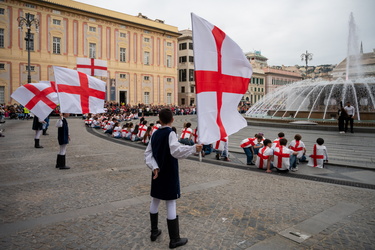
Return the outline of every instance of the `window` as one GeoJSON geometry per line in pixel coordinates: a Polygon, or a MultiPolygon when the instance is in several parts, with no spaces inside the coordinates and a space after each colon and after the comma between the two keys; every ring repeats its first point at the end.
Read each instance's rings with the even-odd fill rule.
{"type": "Polygon", "coordinates": [[[167,93],[167,104],[171,104],[172,100],[172,93],[167,93]]]}
{"type": "Polygon", "coordinates": [[[120,78],[122,79],[126,79],[126,74],[120,74],[120,78]]]}
{"type": "Polygon", "coordinates": [[[61,25],[61,20],[55,19],[53,19],[53,24],[56,25],[61,25]]]}
{"type": "Polygon", "coordinates": [[[196,99],[192,98],[190,100],[190,106],[194,105],[195,100],[196,99]]]}
{"type": "Polygon", "coordinates": [[[171,42],[167,42],[167,46],[172,46],[172,43],[171,42]]]}
{"type": "Polygon", "coordinates": [[[90,26],[89,27],[89,31],[92,32],[96,32],[96,27],[90,26]]]}
{"type": "Polygon", "coordinates": [[[145,81],[149,81],[150,80],[149,76],[144,76],[144,79],[145,81]]]}
{"type": "Polygon", "coordinates": [[[25,13],[25,17],[27,20],[28,16],[30,20],[33,20],[35,17],[35,15],[29,13],[25,13]]]}
{"type": "Polygon", "coordinates": [[[61,12],[57,10],[53,10],[52,13],[55,14],[60,15],[61,13],[61,12]]]}
{"type": "Polygon", "coordinates": [[[150,65],[150,52],[144,52],[144,64],[146,65],[150,65]]]}
{"type": "Polygon", "coordinates": [[[190,88],[190,92],[193,93],[194,93],[194,89],[195,91],[194,86],[191,86],[190,88]]]}
{"type": "Polygon", "coordinates": [[[148,92],[144,92],[144,104],[149,104],[149,97],[150,93],[148,92]]]}
{"type": "Polygon", "coordinates": [[[169,35],[165,36],[168,38],[173,38],[169,35]]]}
{"type": "MultiPolygon", "coordinates": [[[[4,63],[0,63],[0,70],[5,70],[5,64],[4,63]]],[[[0,103],[1,103],[1,102],[0,101],[0,103]]]]}
{"type": "Polygon", "coordinates": [[[0,15],[4,15],[5,13],[5,9],[1,8],[0,9],[0,15]]]}
{"type": "Polygon", "coordinates": [[[183,85],[181,88],[181,93],[185,93],[185,87],[183,85]]]}
{"type": "Polygon", "coordinates": [[[193,43],[189,43],[189,49],[192,50],[193,50],[193,43]]]}
{"type": "Polygon", "coordinates": [[[172,82],[172,78],[167,78],[167,82],[172,82]]]}
{"type": "Polygon", "coordinates": [[[96,58],[96,44],[94,43],[89,43],[89,57],[92,58],[96,58]]]}
{"type": "Polygon", "coordinates": [[[193,56],[189,56],[189,62],[194,62],[194,57],[193,56]]]}
{"type": "MultiPolygon", "coordinates": [[[[32,33],[30,33],[30,37],[29,46],[30,51],[34,51],[34,34],[32,33]]],[[[26,31],[25,38],[27,38],[27,33],[26,31]]],[[[26,49],[27,47],[27,39],[26,41],[26,49]]]]}
{"type": "Polygon", "coordinates": [[[179,45],[179,50],[186,50],[187,48],[187,44],[186,43],[182,43],[180,44],[179,45]]]}
{"type": "Polygon", "coordinates": [[[182,98],[181,101],[181,105],[185,105],[185,98],[182,98]]]}
{"type": "Polygon", "coordinates": [[[151,31],[144,30],[144,33],[149,34],[150,32],[151,31]]]}
{"type": "Polygon", "coordinates": [[[27,4],[26,2],[25,7],[31,8],[35,8],[35,5],[29,4],[27,4]]]}
{"type": "Polygon", "coordinates": [[[179,57],[179,62],[182,63],[186,62],[187,61],[187,57],[186,56],[183,56],[179,57]]]}
{"type": "Polygon", "coordinates": [[[56,54],[60,54],[61,52],[61,38],[57,37],[53,37],[53,53],[56,54]]]}
{"type": "MultiPolygon", "coordinates": [[[[30,71],[35,71],[35,66],[30,66],[30,71]]],[[[25,67],[26,71],[28,71],[28,66],[25,67]]]]}
{"type": "Polygon", "coordinates": [[[0,86],[0,103],[5,103],[5,87],[4,86],[0,86]]]}
{"type": "Polygon", "coordinates": [[[126,62],[126,48],[120,48],[120,61],[122,62],[126,62]]]}
{"type": "Polygon", "coordinates": [[[126,38],[126,33],[121,32],[120,35],[121,38],[126,38]]]}
{"type": "Polygon", "coordinates": [[[144,41],[145,42],[150,42],[150,38],[146,38],[145,36],[144,41]]]}
{"type": "Polygon", "coordinates": [[[179,72],[179,82],[185,82],[186,80],[186,69],[180,69],[179,72]]]}
{"type": "Polygon", "coordinates": [[[189,69],[189,81],[194,81],[194,69],[189,69]]]}
{"type": "Polygon", "coordinates": [[[125,29],[126,29],[126,26],[124,25],[120,25],[120,28],[125,29]]]}
{"type": "Polygon", "coordinates": [[[171,55],[167,55],[167,66],[168,68],[172,67],[172,56],[171,55]]]}
{"type": "Polygon", "coordinates": [[[4,48],[5,47],[4,42],[4,29],[0,29],[0,48],[4,48]]]}

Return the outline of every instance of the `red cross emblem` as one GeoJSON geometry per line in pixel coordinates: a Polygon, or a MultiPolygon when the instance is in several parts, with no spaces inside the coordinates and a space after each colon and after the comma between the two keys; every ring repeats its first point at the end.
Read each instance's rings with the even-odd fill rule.
{"type": "Polygon", "coordinates": [[[139,128],[138,137],[141,137],[142,133],[142,131],[146,132],[147,129],[145,127],[147,126],[143,125],[140,125],[139,128]]]}
{"type": "Polygon", "coordinates": [[[82,113],[90,113],[89,102],[89,97],[93,97],[104,100],[105,98],[105,92],[92,88],[89,87],[89,81],[87,75],[81,72],[77,72],[79,77],[80,86],[75,86],[64,84],[58,84],[58,91],[61,93],[75,94],[80,96],[80,98],[82,113]]]}
{"type": "Polygon", "coordinates": [[[294,151],[299,151],[303,150],[303,147],[299,147],[300,141],[296,141],[296,143],[294,147],[293,146],[289,147],[294,151]]]}
{"type": "Polygon", "coordinates": [[[181,138],[184,139],[186,134],[191,134],[190,130],[189,132],[187,128],[185,128],[182,132],[181,138]]]}
{"type": "Polygon", "coordinates": [[[274,155],[277,155],[278,157],[277,169],[278,168],[282,168],[282,158],[289,158],[290,156],[291,155],[284,153],[283,155],[283,146],[280,146],[278,147],[280,151],[278,152],[279,151],[274,151],[274,155]]]}
{"type": "Polygon", "coordinates": [[[212,31],[215,41],[217,50],[217,54],[218,62],[217,61],[218,68],[218,72],[210,71],[195,71],[195,81],[201,83],[196,85],[196,93],[198,94],[204,92],[216,92],[217,100],[217,113],[216,122],[219,128],[220,132],[220,138],[224,138],[228,136],[222,122],[221,114],[220,116],[222,105],[222,97],[224,92],[231,93],[242,94],[246,92],[249,82],[249,78],[228,75],[222,74],[222,55],[221,51],[223,42],[226,36],[224,32],[215,26],[212,31]]]}
{"type": "Polygon", "coordinates": [[[52,109],[54,109],[57,105],[46,96],[50,94],[56,92],[55,86],[55,82],[51,82],[51,87],[48,87],[44,89],[41,91],[36,87],[34,85],[28,84],[23,85],[23,86],[35,95],[25,106],[26,108],[30,110],[33,109],[36,104],[40,101],[44,102],[44,103],[52,109]]]}
{"type": "Polygon", "coordinates": [[[324,156],[322,155],[318,155],[317,152],[317,148],[315,143],[313,149],[313,154],[309,157],[313,159],[313,162],[314,166],[312,167],[317,167],[318,163],[317,165],[317,159],[324,159],[324,156]]]}
{"type": "Polygon", "coordinates": [[[77,65],[77,69],[80,68],[87,68],[91,69],[91,74],[89,75],[94,76],[94,73],[95,69],[104,70],[105,70],[106,72],[107,68],[108,67],[100,66],[95,65],[95,59],[93,58],[91,58],[91,62],[90,65],[78,64],[77,65]]]}
{"type": "Polygon", "coordinates": [[[260,151],[259,153],[258,151],[258,157],[260,158],[259,167],[261,169],[263,169],[263,160],[265,160],[269,159],[269,155],[267,156],[264,155],[264,153],[267,148],[265,145],[260,151]]]}

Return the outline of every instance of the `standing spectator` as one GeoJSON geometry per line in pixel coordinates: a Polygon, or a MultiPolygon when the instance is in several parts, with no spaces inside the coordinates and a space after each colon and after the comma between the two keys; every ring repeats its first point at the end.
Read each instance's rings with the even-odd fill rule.
{"type": "Polygon", "coordinates": [[[340,107],[338,111],[338,116],[339,114],[338,121],[339,133],[345,133],[345,131],[344,124],[348,117],[348,115],[342,104],[342,102],[340,102],[340,107]]]}
{"type": "Polygon", "coordinates": [[[347,132],[348,128],[348,124],[350,121],[350,125],[351,133],[354,133],[353,129],[353,125],[354,119],[353,120],[355,113],[355,108],[352,106],[351,106],[350,102],[345,103],[347,104],[344,108],[348,116],[346,120],[345,127],[345,132],[347,132]]]}

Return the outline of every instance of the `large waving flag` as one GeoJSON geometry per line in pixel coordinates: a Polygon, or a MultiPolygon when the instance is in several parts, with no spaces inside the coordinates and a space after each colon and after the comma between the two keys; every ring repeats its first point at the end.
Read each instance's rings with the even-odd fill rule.
{"type": "Polygon", "coordinates": [[[10,96],[14,99],[27,108],[41,120],[44,120],[52,111],[57,106],[58,102],[58,97],[56,91],[55,82],[43,81],[38,83],[29,83],[21,86],[10,96]]]}
{"type": "Polygon", "coordinates": [[[224,138],[238,131],[247,125],[246,121],[239,113],[237,108],[242,96],[246,93],[252,73],[252,67],[239,46],[220,29],[202,18],[192,13],[193,40],[194,48],[195,76],[197,99],[197,108],[199,133],[199,142],[205,144],[209,144],[224,138]]]}
{"type": "Polygon", "coordinates": [[[105,88],[106,86],[105,82],[93,77],[89,76],[86,74],[70,69],[54,66],[54,73],[60,105],[60,109],[62,113],[71,113],[78,114],[93,113],[95,114],[100,113],[104,113],[105,88]]]}
{"type": "Polygon", "coordinates": [[[77,71],[82,72],[88,75],[93,76],[98,76],[107,77],[107,62],[108,61],[91,58],[77,58],[77,71]]]}

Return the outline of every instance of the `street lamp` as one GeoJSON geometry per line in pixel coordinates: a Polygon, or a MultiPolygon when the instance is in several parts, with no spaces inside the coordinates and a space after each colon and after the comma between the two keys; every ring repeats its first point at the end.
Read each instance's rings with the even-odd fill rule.
{"type": "Polygon", "coordinates": [[[34,17],[34,16],[29,13],[26,13],[26,18],[22,17],[18,17],[18,21],[19,27],[22,31],[24,25],[27,29],[27,33],[25,38],[26,42],[26,48],[28,52],[28,83],[31,83],[31,75],[30,70],[31,72],[30,61],[30,42],[34,40],[31,37],[31,27],[34,23],[36,30],[36,32],[38,32],[39,24],[39,20],[35,18],[34,17]]]}
{"type": "Polygon", "coordinates": [[[301,54],[301,60],[306,62],[306,79],[307,77],[308,61],[311,61],[312,59],[313,54],[312,53],[308,53],[307,49],[306,52],[306,53],[301,54]]]}

